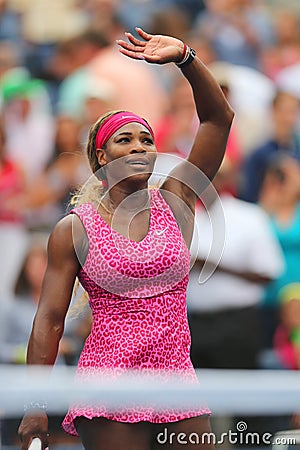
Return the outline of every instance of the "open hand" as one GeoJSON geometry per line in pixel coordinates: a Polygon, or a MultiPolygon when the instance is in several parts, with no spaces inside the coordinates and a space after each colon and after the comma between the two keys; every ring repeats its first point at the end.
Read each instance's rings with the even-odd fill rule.
{"type": "Polygon", "coordinates": [[[119,40],[115,42],[120,46],[119,51],[123,54],[133,59],[144,60],[150,63],[163,64],[170,62],[178,62],[182,60],[184,49],[184,43],[178,39],[169,36],[159,35],[152,35],[137,27],[136,30],[143,40],[137,39],[130,33],[126,32],[125,34],[129,41],[119,40]]]}

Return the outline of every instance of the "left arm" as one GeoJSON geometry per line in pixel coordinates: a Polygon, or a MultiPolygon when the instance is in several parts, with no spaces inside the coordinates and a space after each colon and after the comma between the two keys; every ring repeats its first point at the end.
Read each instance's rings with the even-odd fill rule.
{"type": "MultiPolygon", "coordinates": [[[[187,160],[175,168],[163,184],[162,189],[173,192],[192,206],[196,199],[193,189],[197,191],[203,186],[202,171],[209,180],[213,179],[222,161],[226,147],[227,140],[234,114],[217,82],[203,63],[196,57],[189,65],[181,69],[183,74],[192,87],[195,104],[200,123],[193,145],[187,160]]],[[[138,28],[136,30],[144,41],[137,39],[129,33],[125,33],[130,43],[121,40],[117,41],[123,54],[134,59],[142,59],[150,63],[163,64],[171,62],[176,63],[181,61],[184,50],[183,42],[173,37],[160,35],[151,35],[138,28]]]]}
{"type": "MultiPolygon", "coordinates": [[[[226,148],[227,141],[233,117],[233,112],[217,82],[203,63],[196,56],[192,63],[182,69],[183,74],[192,87],[195,104],[199,121],[199,127],[194,141],[186,162],[178,166],[171,174],[181,181],[180,189],[182,193],[176,192],[189,203],[196,200],[195,195],[193,191],[199,195],[206,188],[208,184],[215,176],[223,159],[226,148]]],[[[169,188],[168,184],[173,185],[172,177],[169,181],[167,178],[164,188],[169,188]]]]}

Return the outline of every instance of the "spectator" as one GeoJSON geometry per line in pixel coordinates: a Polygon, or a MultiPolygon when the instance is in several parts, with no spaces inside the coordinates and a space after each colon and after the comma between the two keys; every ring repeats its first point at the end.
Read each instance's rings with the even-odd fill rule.
{"type": "Polygon", "coordinates": [[[31,79],[25,71],[15,69],[13,72],[6,73],[4,83],[2,87],[5,102],[3,108],[4,124],[7,136],[7,149],[8,155],[13,161],[22,166],[27,182],[39,175],[52,156],[53,143],[54,137],[54,121],[51,113],[49,98],[44,84],[39,80],[31,79]]]}
{"type": "Polygon", "coordinates": [[[298,82],[300,74],[300,62],[297,62],[279,71],[275,79],[275,81],[279,89],[289,93],[294,96],[300,99],[300,87],[298,82]]]}
{"type": "Polygon", "coordinates": [[[83,106],[81,134],[81,142],[83,143],[87,142],[88,138],[88,133],[91,125],[102,115],[108,110],[112,109],[111,106],[114,100],[115,94],[113,86],[109,81],[98,78],[97,79],[90,77],[88,82],[85,87],[84,92],[83,106]]]}
{"type": "MultiPolygon", "coordinates": [[[[238,128],[237,123],[234,119],[228,138],[225,154],[231,164],[231,173],[232,179],[227,181],[227,186],[223,186],[223,191],[225,190],[232,194],[236,196],[237,184],[238,177],[240,165],[242,160],[244,151],[241,142],[238,128]]],[[[225,65],[221,62],[216,61],[208,66],[214,76],[216,80],[219,84],[227,100],[231,103],[231,97],[232,91],[231,87],[230,70],[226,70],[226,63],[225,65]]]]}
{"type": "Polygon", "coordinates": [[[244,161],[242,177],[240,189],[240,197],[245,200],[251,202],[257,202],[264,174],[269,161],[278,154],[283,153],[300,160],[300,146],[299,131],[297,127],[299,114],[299,102],[297,98],[287,93],[279,91],[275,96],[272,105],[271,117],[272,123],[272,134],[261,146],[253,150],[251,154],[244,161]]]}
{"type": "Polygon", "coordinates": [[[22,211],[16,211],[11,205],[25,190],[25,186],[24,175],[21,167],[12,161],[7,155],[6,142],[6,138],[3,123],[0,121],[0,246],[1,250],[0,267],[0,291],[1,295],[6,297],[12,293],[15,281],[27,244],[27,233],[22,211]]]}
{"type": "Polygon", "coordinates": [[[11,41],[0,41],[0,94],[2,98],[2,101],[6,100],[6,97],[9,96],[12,89],[14,86],[16,89],[15,83],[22,80],[27,77],[29,77],[28,71],[22,65],[21,57],[20,52],[20,48],[16,44],[11,41]]]}
{"type": "Polygon", "coordinates": [[[58,94],[57,113],[61,115],[67,115],[77,120],[81,119],[83,112],[83,105],[86,87],[90,81],[89,76],[88,65],[109,42],[104,34],[94,31],[88,31],[77,36],[62,42],[58,47],[52,62],[52,71],[57,78],[61,78],[62,82],[59,88],[58,94]]]}
{"type": "Polygon", "coordinates": [[[274,235],[281,246],[285,263],[285,268],[281,275],[274,280],[266,287],[262,307],[263,328],[265,333],[265,348],[272,348],[274,332],[278,324],[279,291],[288,284],[300,282],[299,264],[300,256],[300,204],[299,200],[300,190],[300,171],[299,162],[288,156],[284,155],[280,155],[268,164],[259,199],[260,204],[268,214],[274,235]]]}
{"type": "Polygon", "coordinates": [[[158,151],[165,153],[171,153],[179,156],[185,158],[189,152],[192,143],[195,137],[199,123],[195,107],[191,88],[184,78],[178,77],[170,93],[170,105],[167,113],[157,125],[156,130],[156,139],[158,151]]]}
{"type": "Polygon", "coordinates": [[[32,180],[22,201],[23,206],[26,212],[27,225],[32,229],[43,229],[50,230],[56,221],[65,215],[70,198],[71,192],[76,190],[80,184],[84,182],[90,174],[87,160],[82,151],[82,145],[80,141],[80,134],[81,128],[78,122],[68,117],[57,117],[56,124],[56,130],[54,154],[44,171],[39,176],[32,180]]]}
{"type": "Polygon", "coordinates": [[[228,86],[230,99],[231,104],[234,106],[236,112],[234,128],[244,156],[250,153],[256,147],[266,140],[266,133],[269,133],[269,115],[270,103],[273,99],[276,92],[274,83],[262,73],[252,68],[244,66],[229,63],[224,61],[220,61],[215,59],[208,63],[210,69],[217,78],[228,86]]]}
{"type": "MultiPolygon", "coordinates": [[[[84,9],[88,17],[90,29],[100,31],[104,35],[105,35],[110,42],[114,42],[117,33],[119,37],[121,36],[124,26],[123,18],[119,12],[125,2],[117,0],[88,0],[83,2],[82,8],[84,9]]],[[[130,16],[134,17],[140,5],[136,5],[136,7],[129,8],[130,16]]],[[[145,9],[145,3],[143,0],[142,9],[145,9]]],[[[134,21],[134,26],[137,24],[134,21]]]]}
{"type": "Polygon", "coordinates": [[[0,41],[6,41],[12,42],[18,45],[23,45],[20,29],[20,18],[17,13],[10,8],[7,0],[0,0],[0,41]]]}
{"type": "Polygon", "coordinates": [[[278,73],[283,69],[299,62],[300,62],[300,41],[299,18],[294,12],[287,8],[276,11],[274,15],[274,23],[275,41],[272,46],[267,46],[262,50],[261,57],[261,67],[263,72],[269,77],[275,81],[278,73]]]}
{"type": "Polygon", "coordinates": [[[5,327],[6,331],[4,340],[1,344],[1,363],[25,364],[26,349],[33,318],[36,310],[41,287],[42,278],[44,274],[46,266],[46,245],[44,239],[39,238],[39,243],[37,239],[29,244],[27,253],[20,271],[15,287],[14,294],[16,297],[10,302],[10,306],[7,313],[5,327]]]}
{"type": "Polygon", "coordinates": [[[23,2],[24,6],[22,12],[22,33],[27,44],[26,65],[33,77],[43,78],[47,73],[47,67],[49,59],[53,56],[57,44],[62,40],[70,38],[85,30],[88,26],[88,22],[82,11],[76,7],[76,2],[72,0],[66,2],[58,0],[32,0],[23,2]]]}
{"type": "Polygon", "coordinates": [[[274,336],[274,350],[283,368],[287,369],[296,370],[300,370],[300,283],[291,283],[282,288],[279,294],[280,304],[280,308],[279,312],[280,316],[280,322],[274,336]]]}
{"type": "Polygon", "coordinates": [[[259,58],[261,50],[265,44],[272,42],[273,36],[272,28],[269,17],[263,9],[261,9],[256,1],[234,0],[205,0],[206,10],[200,13],[194,27],[198,31],[199,35],[208,39],[216,52],[218,59],[229,62],[233,64],[245,65],[259,70],[259,58]]]}

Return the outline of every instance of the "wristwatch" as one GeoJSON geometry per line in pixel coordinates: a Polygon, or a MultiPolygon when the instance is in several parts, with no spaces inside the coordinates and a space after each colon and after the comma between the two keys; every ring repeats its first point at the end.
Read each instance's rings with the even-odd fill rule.
{"type": "Polygon", "coordinates": [[[190,47],[189,48],[188,53],[188,57],[181,63],[176,63],[176,64],[179,68],[183,68],[187,66],[193,61],[196,56],[196,53],[194,49],[190,47]]]}

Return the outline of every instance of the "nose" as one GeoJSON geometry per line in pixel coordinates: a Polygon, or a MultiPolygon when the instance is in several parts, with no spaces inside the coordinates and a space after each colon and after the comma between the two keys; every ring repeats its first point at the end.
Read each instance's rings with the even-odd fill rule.
{"type": "Polygon", "coordinates": [[[131,154],[138,153],[146,153],[146,149],[144,148],[143,143],[139,140],[135,140],[133,144],[133,147],[130,152],[131,154]]]}
{"type": "Polygon", "coordinates": [[[142,148],[134,148],[136,149],[132,149],[130,153],[132,154],[137,153],[146,153],[146,150],[142,148]]]}

